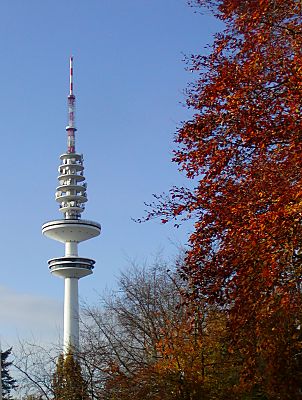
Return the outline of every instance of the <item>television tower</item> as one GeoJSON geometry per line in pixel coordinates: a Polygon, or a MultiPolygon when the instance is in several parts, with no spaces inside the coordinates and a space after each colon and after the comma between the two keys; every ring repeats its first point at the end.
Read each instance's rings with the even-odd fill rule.
{"type": "Polygon", "coordinates": [[[59,204],[59,208],[65,218],[51,221],[44,223],[42,227],[42,233],[47,237],[65,244],[65,256],[51,259],[47,262],[51,273],[64,279],[65,283],[64,296],[64,355],[69,351],[77,351],[79,348],[79,315],[78,292],[78,280],[83,277],[92,274],[95,262],[93,259],[79,257],[78,252],[78,243],[91,239],[99,235],[101,230],[100,224],[92,221],[81,219],[81,214],[84,210],[87,199],[85,178],[83,174],[84,168],[82,154],[77,153],[75,147],[75,133],[77,129],[75,127],[75,97],[73,89],[73,57],[70,57],[70,83],[68,99],[68,126],[66,127],[67,135],[67,152],[60,156],[61,163],[58,169],[59,173],[58,179],[59,183],[55,195],[56,200],[59,204]]]}

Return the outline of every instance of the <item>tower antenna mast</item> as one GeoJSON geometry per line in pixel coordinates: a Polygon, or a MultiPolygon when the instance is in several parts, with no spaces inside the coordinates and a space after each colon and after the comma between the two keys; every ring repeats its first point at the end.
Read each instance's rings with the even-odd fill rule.
{"type": "Polygon", "coordinates": [[[67,153],[75,153],[75,133],[77,130],[75,126],[75,96],[73,92],[73,58],[71,55],[70,60],[69,79],[70,83],[69,85],[68,106],[68,126],[66,127],[67,135],[67,153]]]}

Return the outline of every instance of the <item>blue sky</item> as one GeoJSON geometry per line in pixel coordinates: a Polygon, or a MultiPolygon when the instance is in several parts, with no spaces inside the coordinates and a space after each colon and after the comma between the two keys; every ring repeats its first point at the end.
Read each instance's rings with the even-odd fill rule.
{"type": "Polygon", "coordinates": [[[94,274],[80,281],[80,296],[86,302],[94,302],[105,287],[114,287],[118,272],[125,269],[131,260],[140,263],[153,259],[159,251],[167,258],[173,259],[178,246],[185,244],[190,226],[175,231],[172,224],[163,225],[158,221],[141,224],[134,223],[131,219],[144,216],[144,202],[152,201],[152,194],[166,191],[173,185],[187,185],[186,179],[171,162],[174,133],[181,122],[191,115],[183,105],[185,99],[183,90],[194,77],[185,70],[184,55],[203,51],[204,46],[211,41],[219,26],[209,14],[196,14],[184,0],[3,0],[0,5],[0,122],[2,173],[1,251],[0,298],[1,337],[4,344],[10,344],[17,337],[55,338],[59,331],[63,313],[63,281],[50,275],[47,268],[47,259],[63,255],[64,249],[62,245],[41,236],[41,225],[46,221],[60,217],[54,197],[60,155],[66,150],[66,136],[68,80],[68,58],[73,53],[76,102],[77,150],[84,154],[85,175],[88,185],[88,203],[83,217],[100,222],[103,230],[101,236],[79,246],[80,255],[95,258],[97,262],[94,274]]]}

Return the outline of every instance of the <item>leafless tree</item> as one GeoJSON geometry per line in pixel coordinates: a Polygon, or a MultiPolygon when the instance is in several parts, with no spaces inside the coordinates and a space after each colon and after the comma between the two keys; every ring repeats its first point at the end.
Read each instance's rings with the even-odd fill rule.
{"type": "Polygon", "coordinates": [[[59,352],[59,348],[53,345],[50,349],[36,343],[31,343],[19,340],[19,345],[14,350],[14,366],[17,371],[18,389],[17,395],[23,398],[36,398],[49,400],[53,398],[52,381],[52,376],[56,366],[56,362],[59,352]]]}
{"type": "MultiPolygon", "coordinates": [[[[91,383],[91,397],[106,399],[117,389],[116,380],[123,379],[123,385],[127,382],[131,383],[131,392],[141,395],[141,384],[147,387],[150,383],[135,380],[139,370],[141,378],[146,370],[150,378],[150,369],[159,356],[157,345],[165,328],[167,321],[177,323],[181,317],[183,310],[181,306],[181,283],[177,275],[168,269],[168,265],[163,262],[157,262],[150,267],[140,267],[133,265],[125,272],[121,274],[117,290],[101,298],[98,306],[86,306],[83,312],[82,323],[82,351],[80,356],[85,364],[91,383]],[[113,387],[109,384],[114,381],[113,387]]],[[[160,389],[154,387],[155,391],[160,389]]],[[[151,385],[155,384],[155,379],[151,385]]]]}

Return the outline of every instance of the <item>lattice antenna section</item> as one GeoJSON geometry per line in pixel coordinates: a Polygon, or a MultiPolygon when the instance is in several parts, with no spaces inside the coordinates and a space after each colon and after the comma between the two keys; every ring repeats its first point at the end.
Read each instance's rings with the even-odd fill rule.
{"type": "Polygon", "coordinates": [[[77,129],[75,127],[75,96],[73,92],[73,58],[71,55],[70,60],[70,75],[69,73],[70,81],[69,89],[68,102],[68,126],[66,127],[67,135],[67,153],[71,154],[76,152],[75,151],[75,133],[77,129]]]}

